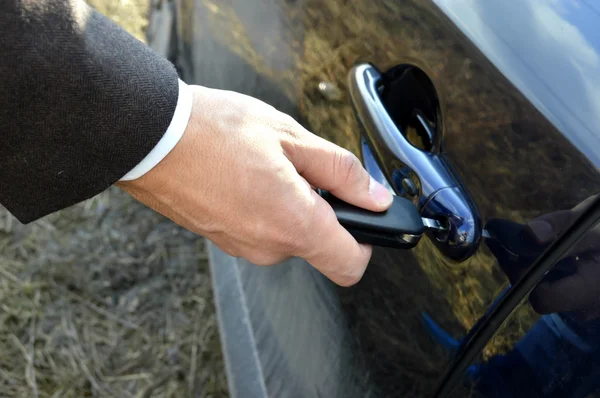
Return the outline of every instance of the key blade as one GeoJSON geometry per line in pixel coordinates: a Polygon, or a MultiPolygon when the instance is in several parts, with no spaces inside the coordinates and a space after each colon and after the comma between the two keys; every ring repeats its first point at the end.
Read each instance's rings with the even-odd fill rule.
{"type": "MultiPolygon", "coordinates": [[[[426,229],[441,231],[447,231],[448,229],[447,227],[443,225],[440,221],[433,219],[422,217],[423,225],[424,225],[426,229]]],[[[496,239],[496,237],[486,229],[482,229],[482,237],[488,239],[496,239]]]]}
{"type": "Polygon", "coordinates": [[[422,222],[426,229],[431,229],[441,231],[446,231],[447,229],[440,221],[433,219],[422,217],[422,222]]]}

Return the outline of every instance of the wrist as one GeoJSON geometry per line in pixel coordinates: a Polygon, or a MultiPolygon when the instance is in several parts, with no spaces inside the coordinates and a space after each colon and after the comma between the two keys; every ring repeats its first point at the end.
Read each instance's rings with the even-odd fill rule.
{"type": "MultiPolygon", "coordinates": [[[[197,143],[201,122],[197,109],[202,109],[200,103],[203,99],[201,87],[188,85],[191,106],[190,113],[180,138],[166,155],[150,170],[140,177],[129,180],[120,180],[116,185],[141,201],[139,195],[145,195],[160,196],[167,193],[178,180],[186,181],[187,173],[196,171],[202,163],[201,159],[209,155],[205,153],[200,153],[199,148],[211,147],[208,143],[197,143]],[[194,159],[194,165],[190,165],[189,159],[194,159]]],[[[182,188],[181,184],[178,189],[182,188]]]]}

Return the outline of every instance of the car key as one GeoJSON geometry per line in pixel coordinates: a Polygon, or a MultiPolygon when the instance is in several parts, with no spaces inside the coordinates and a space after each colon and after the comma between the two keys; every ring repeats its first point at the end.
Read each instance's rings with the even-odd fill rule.
{"type": "Polygon", "coordinates": [[[395,196],[389,209],[383,212],[374,212],[351,205],[337,198],[328,192],[320,190],[320,194],[332,207],[340,224],[359,242],[380,246],[393,248],[408,249],[416,246],[426,229],[443,229],[441,223],[436,220],[421,217],[416,206],[409,200],[399,196],[395,196]]]}
{"type": "MultiPolygon", "coordinates": [[[[344,202],[325,190],[318,190],[319,194],[329,203],[334,211],[339,222],[358,242],[385,247],[403,249],[409,249],[415,247],[426,230],[442,231],[447,230],[442,221],[421,217],[417,208],[411,201],[399,196],[395,196],[389,209],[383,212],[375,212],[363,209],[344,202]]],[[[486,224],[486,228],[482,232],[482,236],[499,263],[506,267],[513,267],[520,268],[527,267],[548,248],[549,244],[540,244],[524,225],[503,219],[492,219],[486,224]]],[[[576,270],[574,263],[567,258],[563,260],[548,273],[547,278],[553,280],[559,279],[574,274],[576,270]]]]}

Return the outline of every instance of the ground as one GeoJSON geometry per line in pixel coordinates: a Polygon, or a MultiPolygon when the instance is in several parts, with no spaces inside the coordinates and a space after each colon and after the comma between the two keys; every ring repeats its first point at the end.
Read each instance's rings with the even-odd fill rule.
{"type": "MultiPolygon", "coordinates": [[[[112,188],[93,199],[30,224],[22,225],[0,206],[0,397],[79,397],[88,396],[111,397],[227,397],[227,390],[206,256],[202,239],[181,228],[137,202],[117,188],[112,188]]],[[[149,0],[92,0],[94,6],[143,40],[149,0]]]]}

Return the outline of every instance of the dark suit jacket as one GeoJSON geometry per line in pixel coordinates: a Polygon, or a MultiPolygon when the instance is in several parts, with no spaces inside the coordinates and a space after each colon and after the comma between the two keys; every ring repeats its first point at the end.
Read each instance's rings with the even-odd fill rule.
{"type": "Polygon", "coordinates": [[[178,76],[173,66],[113,23],[78,0],[0,0],[0,202],[22,222],[28,222],[96,195],[117,181],[140,162],[161,138],[170,123],[178,97],[178,76]]]}

